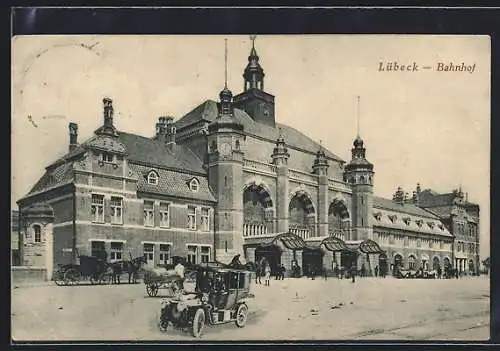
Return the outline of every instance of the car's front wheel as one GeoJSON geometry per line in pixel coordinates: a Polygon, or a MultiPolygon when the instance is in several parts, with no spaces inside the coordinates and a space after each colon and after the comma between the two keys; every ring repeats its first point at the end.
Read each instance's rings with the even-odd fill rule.
{"type": "Polygon", "coordinates": [[[248,308],[245,304],[241,304],[238,308],[236,314],[236,318],[235,322],[236,326],[240,327],[241,328],[245,326],[247,321],[248,309],[248,308]]]}
{"type": "Polygon", "coordinates": [[[195,313],[193,320],[192,327],[192,335],[195,337],[200,337],[203,331],[205,324],[205,313],[203,309],[199,308],[195,313]]]}

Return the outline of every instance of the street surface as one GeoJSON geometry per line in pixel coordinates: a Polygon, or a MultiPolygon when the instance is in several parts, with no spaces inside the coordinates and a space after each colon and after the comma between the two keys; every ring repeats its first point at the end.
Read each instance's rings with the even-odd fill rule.
{"type": "MultiPolygon", "coordinates": [[[[252,286],[255,297],[249,305],[249,315],[246,327],[237,329],[234,323],[205,328],[201,340],[465,340],[484,341],[489,339],[490,318],[489,313],[490,294],[488,277],[470,277],[457,280],[400,280],[392,278],[358,278],[355,283],[330,277],[327,281],[320,279],[286,279],[282,281],[271,280],[271,286],[257,285],[252,286]]],[[[61,287],[51,283],[33,285],[19,284],[13,286],[11,308],[12,336],[14,340],[193,340],[191,333],[171,329],[166,333],[161,333],[157,327],[161,297],[147,297],[144,284],[61,287]]]]}

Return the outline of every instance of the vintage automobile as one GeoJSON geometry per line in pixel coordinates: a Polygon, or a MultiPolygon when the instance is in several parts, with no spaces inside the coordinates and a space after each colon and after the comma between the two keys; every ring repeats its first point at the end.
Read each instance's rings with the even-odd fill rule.
{"type": "Polygon", "coordinates": [[[250,292],[250,286],[252,279],[252,272],[248,270],[231,268],[217,264],[206,264],[198,267],[196,273],[196,282],[194,291],[184,291],[175,297],[163,299],[160,316],[159,327],[162,332],[166,332],[169,325],[185,330],[190,329],[194,337],[200,337],[206,325],[213,326],[219,324],[233,322],[240,328],[245,326],[247,320],[248,310],[247,301],[254,297],[250,292]]]}

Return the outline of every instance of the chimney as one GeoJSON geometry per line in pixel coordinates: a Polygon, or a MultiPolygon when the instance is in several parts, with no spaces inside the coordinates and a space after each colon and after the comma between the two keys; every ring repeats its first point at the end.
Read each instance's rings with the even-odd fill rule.
{"type": "Polygon", "coordinates": [[[69,140],[70,138],[69,145],[69,150],[70,152],[74,150],[77,146],[78,145],[77,141],[78,131],[78,126],[76,123],[70,122],[69,125],[69,140]]]}
{"type": "Polygon", "coordinates": [[[420,183],[417,183],[416,191],[418,195],[419,193],[420,195],[421,189],[420,183]]]}
{"type": "Polygon", "coordinates": [[[112,100],[111,99],[107,97],[103,99],[103,108],[104,126],[107,127],[113,127],[113,115],[114,111],[113,109],[112,100]]]}
{"type": "Polygon", "coordinates": [[[175,147],[176,143],[175,139],[176,133],[176,128],[173,122],[173,117],[166,117],[165,120],[166,125],[165,142],[167,146],[171,151],[175,151],[175,147]]]}

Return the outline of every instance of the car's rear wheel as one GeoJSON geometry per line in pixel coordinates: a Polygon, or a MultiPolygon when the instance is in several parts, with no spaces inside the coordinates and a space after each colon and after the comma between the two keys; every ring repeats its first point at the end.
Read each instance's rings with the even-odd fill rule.
{"type": "Polygon", "coordinates": [[[241,328],[245,326],[247,321],[248,312],[248,308],[245,304],[241,304],[238,308],[236,314],[236,318],[235,322],[236,326],[237,326],[241,328]]]}
{"type": "Polygon", "coordinates": [[[203,309],[199,308],[195,313],[193,320],[192,329],[192,335],[195,337],[200,337],[203,331],[205,324],[205,314],[203,309]]]}

